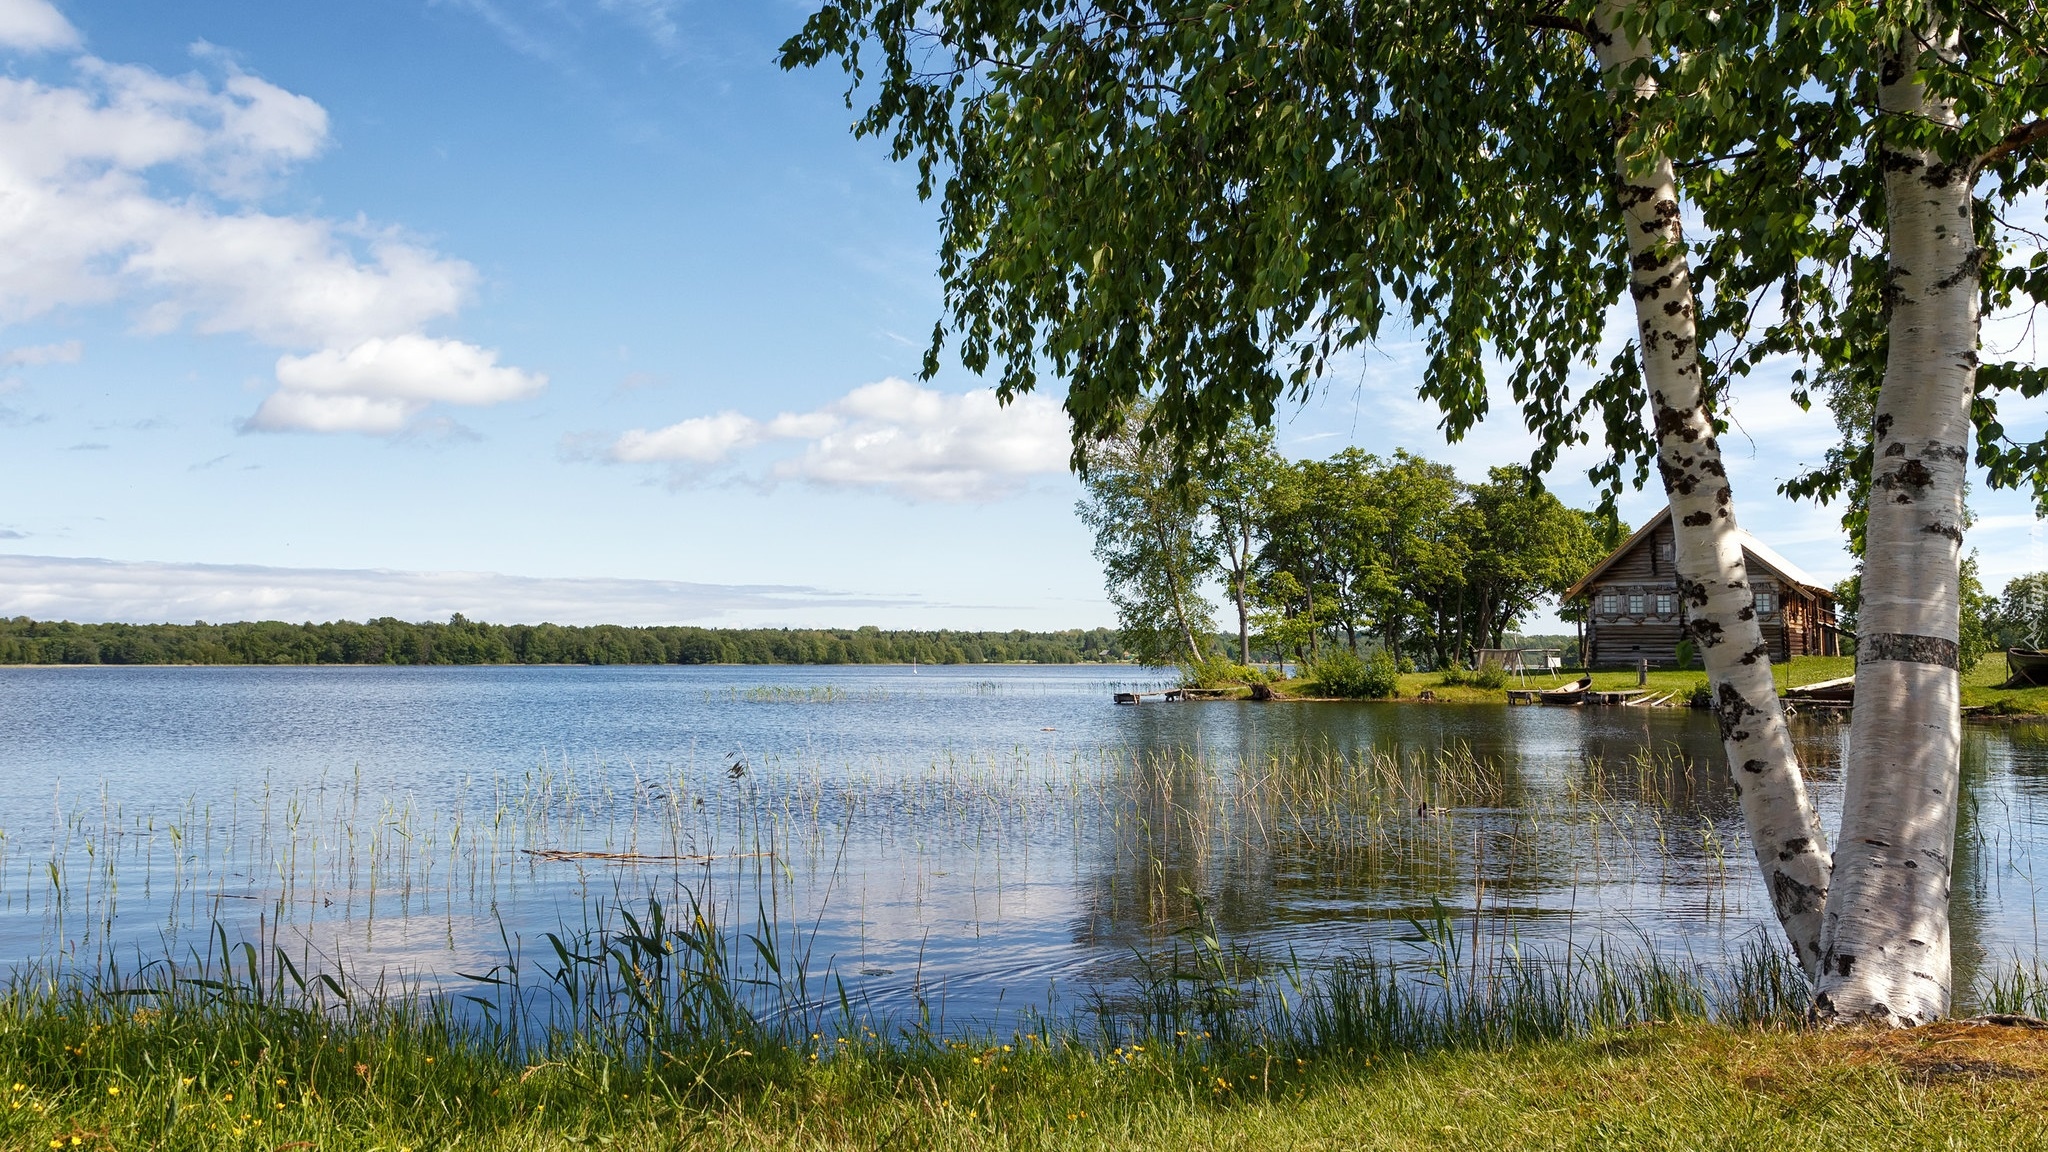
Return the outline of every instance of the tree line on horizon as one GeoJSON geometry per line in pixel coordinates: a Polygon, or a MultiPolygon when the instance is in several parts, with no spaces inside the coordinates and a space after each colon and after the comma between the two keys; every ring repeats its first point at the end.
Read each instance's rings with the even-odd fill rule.
{"type": "Polygon", "coordinates": [[[685,664],[815,665],[1123,662],[1130,657],[1112,628],[1003,632],[886,630],[871,626],[849,629],[653,627],[491,624],[456,615],[446,622],[410,622],[392,618],[295,624],[278,621],[172,624],[42,622],[23,617],[0,620],[0,665],[288,665],[685,664]]]}

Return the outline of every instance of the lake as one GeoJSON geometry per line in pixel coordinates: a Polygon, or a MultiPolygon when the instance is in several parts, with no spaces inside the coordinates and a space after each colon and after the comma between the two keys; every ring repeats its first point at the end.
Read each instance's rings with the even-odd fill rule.
{"type": "MultiPolygon", "coordinates": [[[[1446,938],[1470,955],[1616,946],[1715,964],[1777,940],[1708,717],[1680,710],[1251,702],[1111,704],[1115,690],[1165,686],[1166,674],[1124,667],[836,667],[0,668],[0,961],[87,966],[197,956],[217,938],[255,937],[365,982],[379,972],[456,994],[508,959],[546,966],[548,933],[570,942],[656,895],[672,911],[698,903],[730,932],[773,932],[780,958],[886,1014],[919,1011],[968,1027],[1039,1009],[1070,1011],[1125,993],[1205,934],[1251,964],[1277,969],[1364,952],[1420,967],[1446,938]]],[[[1970,727],[1954,890],[1958,987],[2040,954],[2035,854],[2043,843],[2048,741],[2039,727],[1970,727]]],[[[1800,753],[1832,830],[1846,724],[1794,721],[1800,753]]]]}

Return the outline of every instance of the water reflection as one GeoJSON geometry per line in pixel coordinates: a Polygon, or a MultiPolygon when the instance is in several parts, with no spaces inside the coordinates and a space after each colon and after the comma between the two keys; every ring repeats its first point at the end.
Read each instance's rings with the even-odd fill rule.
{"type": "MultiPolygon", "coordinates": [[[[1128,981],[1199,927],[1276,964],[1372,949],[1397,960],[1416,954],[1414,922],[1437,919],[1473,949],[1543,950],[1613,941],[1709,960],[1774,935],[1711,722],[1687,711],[1392,704],[1109,705],[1109,693],[1143,678],[1118,669],[629,669],[0,669],[0,953],[10,960],[185,948],[214,922],[284,934],[322,957],[446,978],[586,919],[604,901],[709,899],[742,928],[764,917],[878,1008],[939,1000],[960,1019],[1128,981]],[[540,858],[535,848],[640,854],[639,860],[540,858]]],[[[2034,854],[2048,794],[2048,731],[2022,726],[1969,729],[1954,884],[1954,936],[1960,984],[2040,953],[2034,854]]],[[[1797,720],[1793,735],[1825,819],[1833,826],[1847,725],[1797,720]]]]}

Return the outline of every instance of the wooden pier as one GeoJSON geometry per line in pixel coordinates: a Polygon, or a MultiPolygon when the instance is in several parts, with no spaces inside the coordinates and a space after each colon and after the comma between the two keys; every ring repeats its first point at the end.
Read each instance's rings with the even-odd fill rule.
{"type": "Polygon", "coordinates": [[[1668,707],[1678,694],[1637,688],[1621,690],[1594,690],[1567,685],[1557,689],[1507,689],[1507,699],[1510,704],[1546,704],[1570,706],[1581,704],[1593,706],[1646,707],[1668,707]]]}
{"type": "Polygon", "coordinates": [[[1186,690],[1176,688],[1152,692],[1118,692],[1114,694],[1114,703],[1120,705],[1137,705],[1142,703],[1147,696],[1157,696],[1166,701],[1180,701],[1186,698],[1186,690]]]}

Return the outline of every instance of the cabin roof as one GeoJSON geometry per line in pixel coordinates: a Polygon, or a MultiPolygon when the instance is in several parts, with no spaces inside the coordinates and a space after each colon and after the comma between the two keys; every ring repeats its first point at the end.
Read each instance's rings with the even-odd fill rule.
{"type": "MultiPolygon", "coordinates": [[[[1833,600],[1833,590],[1817,583],[1804,571],[1745,530],[1738,529],[1738,536],[1744,549],[1777,577],[1827,599],[1833,600]]],[[[1671,517],[1670,508],[1662,509],[1564,593],[1561,599],[1566,602],[1577,598],[1598,581],[1615,563],[1635,549],[1671,517]]]]}

